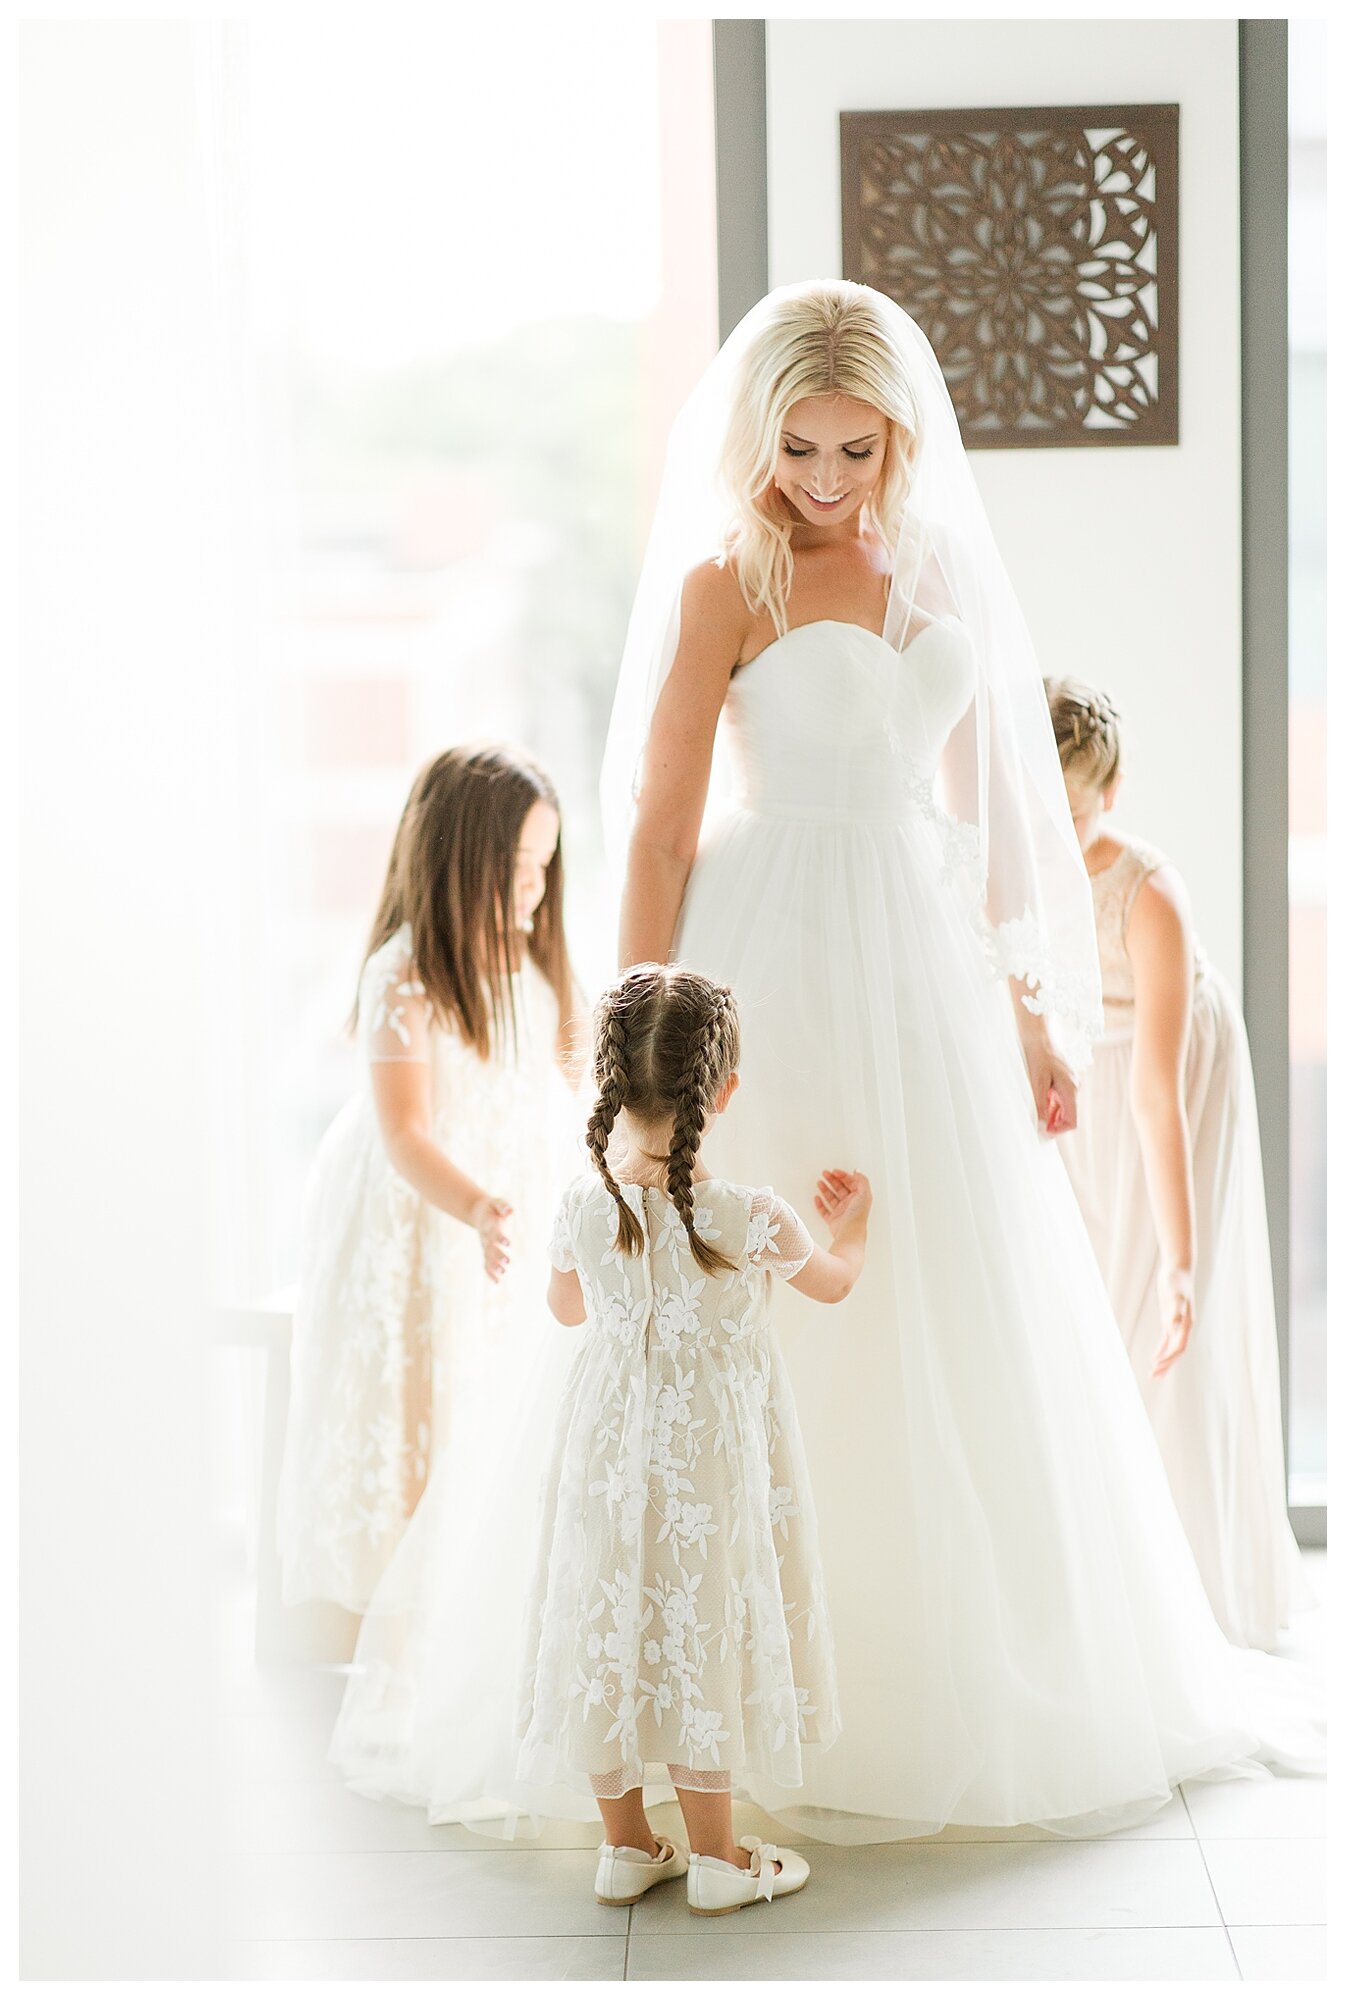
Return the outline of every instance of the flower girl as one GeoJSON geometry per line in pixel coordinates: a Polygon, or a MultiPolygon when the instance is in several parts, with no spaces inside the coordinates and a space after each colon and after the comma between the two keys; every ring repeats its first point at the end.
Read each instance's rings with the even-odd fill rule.
{"type": "Polygon", "coordinates": [[[1244,1025],[1232,991],[1194,938],[1185,886],[1171,863],[1142,841],[1101,827],[1122,782],[1118,717],[1107,697],[1075,679],[1048,681],[1047,694],[1072,813],[1093,889],[1107,1028],[1080,1093],[1078,1130],[1062,1139],[1062,1149],[1163,1456],[1171,1487],[1215,1615],[1231,1641],[1272,1651],[1291,1611],[1312,1601],[1286,1514],[1276,1322],[1252,1069],[1244,1025]]]}
{"type": "Polygon", "coordinates": [[[281,1478],[279,1537],[286,1600],[324,1599],[364,1613],[452,1427],[469,1420],[473,1398],[508,1332],[533,1319],[546,1226],[555,1191],[545,1140],[553,1060],[571,1068],[572,983],[562,922],[563,881],[558,802],[551,780],[527,758],[492,744],[447,749],[417,775],[399,825],[361,979],[355,1017],[365,1075],[321,1141],[306,1193],[289,1419],[281,1478]],[[523,1265],[510,1270],[513,1244],[522,1245],[523,1265]]]}
{"type": "Polygon", "coordinates": [[[747,1773],[799,1786],[803,1744],[830,1744],[838,1730],[832,1656],[809,1487],[791,1394],[771,1328],[772,1275],[809,1297],[833,1303],[848,1295],[863,1262],[871,1190],[861,1174],[825,1172],[814,1199],[832,1237],[823,1251],[795,1212],[771,1191],[709,1178],[700,1163],[700,1144],[738,1085],[739,1023],[730,991],[685,968],[636,966],[598,1004],[594,1063],[598,1097],[587,1131],[594,1169],[566,1190],[554,1225],[549,1305],[560,1322],[587,1328],[561,1401],[528,1637],[520,1780],[593,1790],[605,1827],[594,1891],[602,1904],[630,1905],[656,1883],[686,1875],[690,1910],[715,1915],[802,1889],[809,1867],[795,1852],[732,1834],[731,1789],[747,1773]],[[654,1836],[644,1812],[642,1785],[666,1779],[676,1788],[691,1851],[654,1836]]]}

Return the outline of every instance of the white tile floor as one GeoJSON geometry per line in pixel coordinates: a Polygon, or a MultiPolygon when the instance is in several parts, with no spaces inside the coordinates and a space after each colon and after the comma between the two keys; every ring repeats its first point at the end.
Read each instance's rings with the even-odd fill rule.
{"type": "MultiPolygon", "coordinates": [[[[231,1942],[226,1970],[237,1978],[612,1979],[1324,1979],[1326,1784],[1312,1779],[1188,1786],[1152,1821],[1117,1838],[1065,1843],[1026,1829],[950,1834],[889,1846],[808,1848],[815,1873],[804,1895],[712,1924],[690,1917],[680,1887],[658,1890],[629,1911],[601,1909],[592,1899],[592,1826],[550,1824],[541,1840],[507,1846],[459,1828],[429,1828],[418,1811],[361,1800],[328,1774],[324,1750],[342,1685],[338,1672],[299,1668],[266,1671],[243,1664],[244,1622],[237,1625],[237,1665],[226,1674],[221,1697],[231,1942]]],[[[1325,1642],[1321,1612],[1296,1627],[1295,1652],[1312,1657],[1325,1642]]],[[[744,1809],[742,1829],[770,1831],[766,1816],[744,1809]]],[[[668,1831],[677,1829],[676,1808],[660,1807],[651,1817],[668,1831]]],[[[1316,1585],[1326,1595],[1326,1558],[1311,1558],[1316,1585]]]]}

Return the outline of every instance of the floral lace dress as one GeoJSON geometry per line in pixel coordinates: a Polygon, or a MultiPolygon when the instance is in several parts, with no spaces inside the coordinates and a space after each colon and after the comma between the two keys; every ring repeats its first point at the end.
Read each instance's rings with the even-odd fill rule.
{"type": "Polygon", "coordinates": [[[710,1180],[698,1187],[697,1229],[738,1268],[710,1277],[697,1266],[673,1203],[659,1190],[623,1185],[624,1196],[645,1220],[644,1253],[629,1257],[615,1251],[616,1205],[596,1176],[576,1180],[562,1200],[550,1250],[556,1269],[579,1269],[587,1312],[585,1332],[562,1398],[527,1639],[519,1778],[615,1796],[664,1775],[690,1789],[721,1790],[751,1771],[788,1787],[801,1783],[801,1745],[830,1743],[838,1729],[832,1657],[809,1486],[793,1401],[770,1328],[772,1279],[795,1276],[813,1251],[812,1239],[796,1212],[771,1192],[710,1180]]]}
{"type": "Polygon", "coordinates": [[[541,1252],[558,1182],[555,1151],[542,1137],[556,1129],[556,1000],[541,971],[527,958],[514,983],[520,1047],[485,1061],[437,1023],[411,960],[411,926],[405,926],[368,959],[359,988],[358,1038],[364,1063],[417,1062],[429,1067],[434,1140],[477,1183],[513,1204],[511,1267],[499,1286],[486,1280],[477,1233],[430,1205],[394,1170],[381,1140],[368,1075],[321,1140],[306,1193],[291,1364],[291,1401],[281,1479],[279,1541],[286,1600],[324,1599],[363,1614],[424,1488],[432,1461],[492,1383],[522,1327],[534,1336],[546,1266],[541,1252]]]}

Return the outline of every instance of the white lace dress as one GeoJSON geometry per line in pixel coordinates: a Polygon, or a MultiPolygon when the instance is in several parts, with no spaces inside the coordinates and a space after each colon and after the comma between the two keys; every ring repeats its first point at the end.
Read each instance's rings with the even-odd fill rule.
{"type": "Polygon", "coordinates": [[[737,1269],[709,1276],[697,1265],[673,1203],[660,1191],[623,1183],[623,1196],[647,1224],[644,1251],[632,1257],[615,1251],[617,1205],[593,1173],[567,1190],[550,1246],[555,1268],[579,1272],[588,1317],[558,1415],[527,1639],[520,1778],[615,1797],[651,1781],[718,1791],[753,1772],[787,1788],[801,1784],[801,1746],[831,1743],[838,1726],[830,1641],[809,1486],[793,1401],[771,1330],[772,1281],[796,1275],[814,1250],[809,1230],[773,1192],[709,1180],[696,1188],[698,1229],[737,1269]]]}
{"type": "Polygon", "coordinates": [[[1126,944],[1126,929],[1139,887],[1165,858],[1143,842],[1118,835],[1121,851],[1113,864],[1092,878],[1105,1004],[1105,1034],[1080,1090],[1078,1129],[1062,1141],[1062,1153],[1093,1242],[1178,1508],[1216,1617],[1231,1640],[1272,1651],[1292,1611],[1312,1601],[1286,1512],[1276,1320],[1253,1074],[1242,1016],[1227,983],[1198,946],[1184,1094],[1191,1141],[1198,1250],[1194,1330],[1184,1355],[1157,1381],[1151,1369],[1160,1336],[1159,1247],[1129,1090],[1135,1041],[1135,986],[1126,944]]]}
{"type": "Polygon", "coordinates": [[[359,985],[358,1039],[367,1074],[319,1144],[306,1192],[291,1360],[291,1399],[280,1486],[278,1536],[286,1601],[323,1599],[364,1613],[423,1491],[432,1460],[471,1414],[521,1325],[535,1329],[538,1285],[546,1282],[543,1249],[557,1183],[557,1158],[541,1136],[556,1130],[555,1051],[558,1003],[540,970],[527,958],[515,981],[520,1047],[486,1061],[437,1024],[412,964],[410,926],[405,926],[368,959],[359,985]],[[514,1205],[512,1267],[498,1287],[486,1280],[477,1233],[426,1202],[392,1167],[378,1129],[367,1066],[387,1062],[422,1062],[429,1069],[434,1138],[458,1167],[514,1205]]]}

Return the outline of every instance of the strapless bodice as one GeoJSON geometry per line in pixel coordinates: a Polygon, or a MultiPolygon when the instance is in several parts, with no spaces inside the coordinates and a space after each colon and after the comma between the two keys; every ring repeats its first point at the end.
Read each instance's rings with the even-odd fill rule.
{"type": "Polygon", "coordinates": [[[961,624],[928,624],[900,651],[865,626],[824,619],[793,628],[738,671],[731,682],[724,710],[738,806],[754,811],[796,817],[884,818],[904,816],[929,783],[945,740],[973,697],[974,671],[969,641],[961,624]]]}

